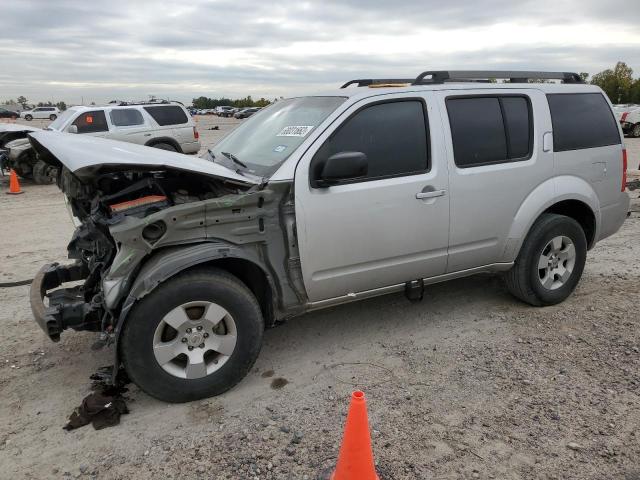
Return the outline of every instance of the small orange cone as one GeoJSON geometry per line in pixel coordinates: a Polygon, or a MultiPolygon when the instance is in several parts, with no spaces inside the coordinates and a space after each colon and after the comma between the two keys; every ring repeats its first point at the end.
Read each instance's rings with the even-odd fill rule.
{"type": "Polygon", "coordinates": [[[362,391],[354,391],[352,396],[344,432],[343,440],[335,470],[329,480],[379,480],[374,464],[368,420],[365,396],[362,391]]]}
{"type": "Polygon", "coordinates": [[[21,194],[25,192],[21,191],[20,186],[17,175],[13,169],[11,169],[10,172],[10,183],[9,190],[6,194],[21,194]]]}

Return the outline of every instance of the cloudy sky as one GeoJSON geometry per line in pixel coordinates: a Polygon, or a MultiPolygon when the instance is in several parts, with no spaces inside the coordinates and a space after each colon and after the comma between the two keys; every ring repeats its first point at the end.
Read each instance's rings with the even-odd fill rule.
{"type": "Polygon", "coordinates": [[[608,2],[601,0],[331,0],[272,2],[265,0],[174,0],[169,2],[138,0],[0,0],[3,21],[0,30],[0,101],[24,94],[30,101],[63,100],[69,103],[147,98],[148,94],[190,102],[194,96],[284,96],[331,88],[350,78],[381,76],[413,77],[425,69],[542,69],[597,73],[623,59],[640,77],[640,1],[608,2]]]}

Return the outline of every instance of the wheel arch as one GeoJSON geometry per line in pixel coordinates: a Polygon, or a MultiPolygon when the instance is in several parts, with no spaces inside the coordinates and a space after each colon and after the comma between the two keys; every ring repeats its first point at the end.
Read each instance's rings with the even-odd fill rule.
{"type": "Polygon", "coordinates": [[[597,238],[600,225],[600,206],[598,196],[590,184],[581,178],[574,176],[559,176],[545,181],[532,191],[522,203],[515,216],[511,226],[505,248],[504,261],[514,261],[518,254],[526,237],[537,219],[544,213],[555,213],[565,215],[575,219],[582,227],[587,238],[588,248],[592,248],[597,238]]]}
{"type": "Polygon", "coordinates": [[[265,321],[265,326],[272,326],[275,322],[274,306],[277,301],[276,296],[278,291],[274,281],[268,270],[257,258],[253,258],[249,252],[229,244],[218,242],[197,244],[187,248],[167,248],[153,255],[142,265],[122,306],[114,332],[115,336],[115,365],[120,365],[119,342],[122,330],[134,305],[164,282],[187,270],[209,266],[225,270],[235,276],[246,285],[257,298],[265,321]]]}
{"type": "Polygon", "coordinates": [[[182,149],[180,145],[174,138],[168,137],[156,137],[151,139],[145,143],[145,146],[154,147],[154,145],[162,143],[166,143],[171,145],[175,148],[178,153],[183,153],[182,149]]]}

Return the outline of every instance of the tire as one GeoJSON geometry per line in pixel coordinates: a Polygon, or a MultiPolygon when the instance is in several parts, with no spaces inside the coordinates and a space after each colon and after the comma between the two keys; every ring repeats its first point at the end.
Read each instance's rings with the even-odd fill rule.
{"type": "Polygon", "coordinates": [[[579,223],[570,217],[551,213],[541,215],[532,227],[523,244],[513,267],[505,275],[506,286],[510,293],[519,299],[534,306],[544,306],[557,304],[563,301],[573,292],[581,277],[586,260],[587,244],[585,234],[579,223]],[[569,259],[571,254],[571,245],[573,245],[574,260],[569,259]],[[554,251],[560,252],[554,257],[554,251]]]}
{"type": "Polygon", "coordinates": [[[638,124],[635,124],[630,133],[631,137],[636,138],[640,138],[640,123],[636,123],[638,124]]]}
{"type": "Polygon", "coordinates": [[[152,145],[153,148],[156,148],[164,150],[169,151],[177,152],[178,151],[173,145],[166,143],[157,143],[152,145]]]}
{"type": "Polygon", "coordinates": [[[261,349],[264,327],[264,321],[257,300],[244,283],[226,271],[213,268],[197,268],[175,276],[159,286],[135,305],[125,323],[119,347],[123,364],[129,377],[146,393],[160,400],[173,403],[187,402],[221,394],[236,385],[251,369],[261,349]],[[219,311],[227,313],[218,325],[224,324],[224,335],[218,335],[215,329],[203,342],[225,338],[235,332],[235,343],[228,356],[197,345],[201,338],[192,339],[194,335],[207,335],[208,327],[197,331],[198,323],[208,316],[208,304],[215,305],[212,316],[219,311]],[[192,365],[187,355],[200,355],[204,360],[204,371],[198,370],[199,375],[186,378],[192,365]],[[158,356],[167,345],[173,349],[165,359],[158,356]],[[178,330],[166,327],[167,318],[174,324],[183,322],[178,330]],[[174,358],[176,349],[182,351],[186,348],[190,349],[174,358]],[[181,320],[192,308],[187,321],[181,320]],[[202,318],[191,321],[191,314],[202,318]],[[186,334],[185,326],[192,326],[186,334]],[[206,364],[208,354],[213,355],[206,364]]]}
{"type": "Polygon", "coordinates": [[[53,177],[49,175],[47,171],[48,169],[47,165],[40,159],[33,167],[32,171],[33,173],[33,179],[35,183],[40,185],[51,184],[53,181],[53,177]]]}
{"type": "Polygon", "coordinates": [[[57,115],[53,114],[49,116],[49,118],[51,121],[55,121],[57,117],[57,115]]]}
{"type": "Polygon", "coordinates": [[[32,115],[25,115],[25,120],[30,121],[33,119],[32,115]]]}

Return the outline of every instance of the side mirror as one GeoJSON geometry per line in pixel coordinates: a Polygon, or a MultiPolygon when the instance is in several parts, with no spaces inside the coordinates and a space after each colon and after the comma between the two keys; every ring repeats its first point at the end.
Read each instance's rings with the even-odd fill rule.
{"type": "Polygon", "coordinates": [[[78,132],[78,127],[76,125],[72,125],[67,128],[68,133],[72,133],[77,134],[78,132]]]}
{"type": "Polygon", "coordinates": [[[319,175],[315,182],[315,186],[325,188],[334,185],[338,185],[348,180],[352,180],[366,176],[368,169],[368,160],[366,154],[359,152],[339,152],[329,157],[318,166],[319,175]]]}

